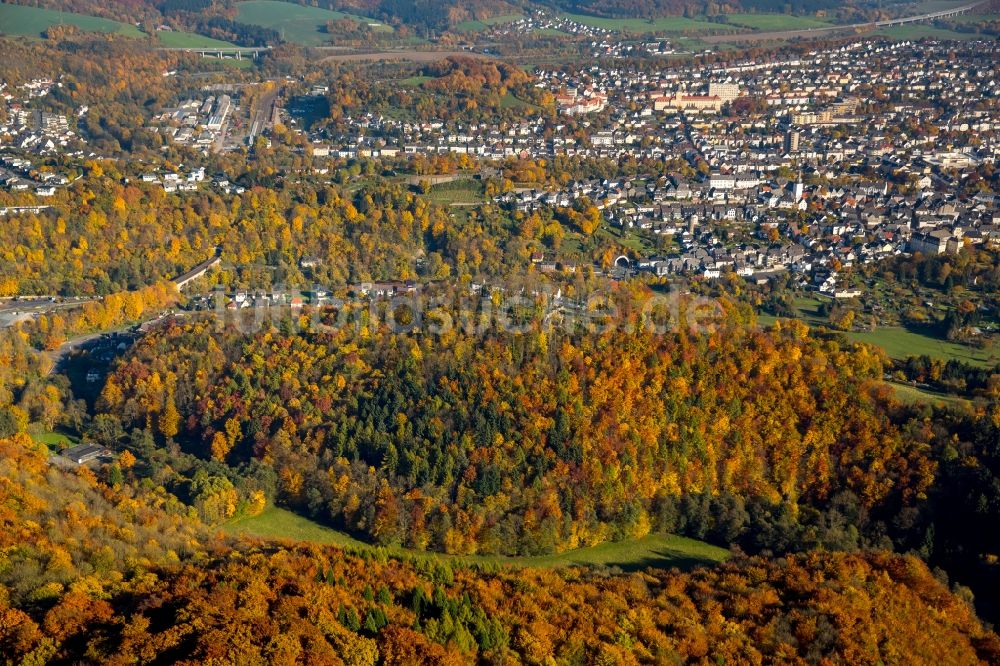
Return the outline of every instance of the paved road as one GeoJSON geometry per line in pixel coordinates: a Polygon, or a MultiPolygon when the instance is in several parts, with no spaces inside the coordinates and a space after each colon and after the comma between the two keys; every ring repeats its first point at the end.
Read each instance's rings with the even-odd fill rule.
{"type": "Polygon", "coordinates": [[[49,370],[49,374],[59,369],[65,359],[74,351],[80,348],[90,342],[98,339],[108,332],[97,332],[76,337],[69,340],[64,343],[56,350],[41,352],[52,361],[49,370]]]}
{"type": "Polygon", "coordinates": [[[59,310],[79,307],[88,302],[99,300],[95,298],[71,298],[61,299],[57,297],[33,297],[29,300],[22,299],[16,300],[6,299],[0,300],[0,328],[8,327],[26,315],[32,316],[52,312],[59,310]]]}

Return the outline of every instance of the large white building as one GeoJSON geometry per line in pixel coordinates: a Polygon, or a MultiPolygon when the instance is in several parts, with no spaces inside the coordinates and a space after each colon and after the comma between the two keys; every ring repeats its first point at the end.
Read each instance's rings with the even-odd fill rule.
{"type": "Polygon", "coordinates": [[[738,84],[730,83],[720,83],[710,82],[708,88],[708,97],[719,97],[723,103],[734,100],[740,96],[740,89],[738,84]]]}

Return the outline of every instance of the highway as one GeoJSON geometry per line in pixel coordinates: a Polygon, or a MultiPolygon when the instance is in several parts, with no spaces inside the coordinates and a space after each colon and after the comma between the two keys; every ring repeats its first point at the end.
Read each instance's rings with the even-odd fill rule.
{"type": "Polygon", "coordinates": [[[33,316],[39,314],[43,314],[59,310],[79,307],[86,303],[101,299],[98,298],[71,297],[65,298],[54,296],[32,296],[30,297],[8,298],[0,299],[0,328],[11,326],[26,315],[33,316]]]}
{"type": "Polygon", "coordinates": [[[781,40],[799,37],[809,37],[844,31],[882,28],[954,16],[968,12],[980,6],[987,4],[993,0],[976,0],[978,1],[947,9],[913,16],[901,17],[874,22],[857,23],[815,28],[760,32],[741,32],[698,37],[701,41],[712,43],[781,40]]]}
{"type": "MultiPolygon", "coordinates": [[[[958,15],[974,9],[980,5],[987,4],[991,0],[978,0],[980,1],[958,7],[931,13],[910,17],[902,17],[894,19],[876,22],[874,23],[875,27],[887,27],[909,23],[948,17],[958,15]]],[[[855,24],[859,27],[872,24],[855,24]]]]}
{"type": "Polygon", "coordinates": [[[256,57],[271,50],[272,46],[258,47],[235,47],[160,47],[156,50],[195,53],[209,56],[222,57],[228,55],[236,56],[239,59],[245,55],[256,57]]]}

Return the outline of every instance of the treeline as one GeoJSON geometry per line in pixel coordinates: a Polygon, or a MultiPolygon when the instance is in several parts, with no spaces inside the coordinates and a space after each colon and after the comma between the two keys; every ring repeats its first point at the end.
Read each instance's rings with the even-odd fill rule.
{"type": "Polygon", "coordinates": [[[193,16],[188,19],[194,32],[214,38],[232,42],[241,46],[252,47],[258,47],[278,44],[281,40],[280,33],[276,30],[260,26],[242,23],[222,16],[213,16],[209,17],[193,16]]]}
{"type": "MultiPolygon", "coordinates": [[[[531,241],[520,237],[509,219],[491,206],[462,217],[450,217],[447,209],[413,193],[402,184],[379,180],[372,161],[366,163],[372,178],[353,192],[342,186],[318,182],[261,184],[252,173],[239,178],[250,187],[243,195],[225,196],[208,189],[184,195],[169,195],[158,186],[128,181],[113,163],[88,163],[88,176],[50,198],[57,211],[11,216],[0,228],[0,295],[92,296],[130,291],[176,276],[205,260],[221,244],[223,264],[233,268],[220,275],[226,286],[264,289],[274,286],[344,285],[373,280],[401,280],[438,276],[441,264],[455,277],[505,273],[508,267],[527,267],[531,241]]],[[[343,170],[345,184],[349,172],[364,174],[359,164],[343,170]]]]}
{"type": "Polygon", "coordinates": [[[45,379],[51,369],[51,363],[48,358],[38,352],[29,344],[28,336],[13,328],[0,329],[0,438],[10,437],[17,433],[26,431],[30,423],[36,423],[49,429],[68,420],[77,425],[83,426],[85,415],[66,403],[67,392],[61,382],[50,382],[45,379]]]}
{"type": "Polygon", "coordinates": [[[996,663],[1000,656],[1000,638],[982,627],[966,603],[946,589],[918,559],[884,554],[816,554],[772,560],[744,559],[689,573],[650,570],[628,575],[575,569],[495,571],[454,566],[440,560],[392,561],[376,550],[350,554],[334,548],[265,546],[214,540],[177,504],[155,490],[103,483],[88,471],[64,472],[49,467],[45,454],[24,435],[0,439],[0,513],[3,562],[0,572],[0,651],[6,659],[22,663],[93,660],[110,664],[169,661],[206,663],[242,660],[368,665],[528,662],[634,663],[663,660],[726,662],[787,660],[862,663],[996,663]]]}
{"type": "Polygon", "coordinates": [[[47,77],[61,82],[61,87],[55,87],[42,100],[44,108],[74,117],[84,101],[89,107],[87,113],[77,121],[77,128],[87,140],[88,151],[108,155],[120,154],[123,150],[138,151],[148,148],[159,149],[163,140],[144,125],[145,119],[165,105],[176,101],[176,79],[163,76],[164,71],[177,69],[188,55],[151,50],[143,41],[89,33],[59,44],[20,41],[15,48],[10,44],[5,55],[16,53],[17,57],[0,57],[0,78],[13,86],[35,78],[47,77]]]}
{"type": "Polygon", "coordinates": [[[36,657],[42,653],[64,661],[86,656],[115,664],[150,658],[204,663],[242,660],[374,665],[486,663],[639,663],[661,659],[738,663],[742,660],[811,662],[826,659],[844,663],[987,664],[1000,657],[997,635],[984,630],[966,605],[951,594],[916,559],[877,555],[867,556],[828,555],[774,561],[752,560],[688,574],[662,572],[606,577],[578,572],[529,571],[489,574],[380,561],[327,550],[270,548],[237,551],[225,557],[158,573],[139,593],[114,595],[107,600],[68,594],[38,619],[19,609],[6,609],[0,644],[10,656],[36,657]]]}
{"type": "Polygon", "coordinates": [[[26,337],[36,349],[55,350],[70,338],[89,333],[109,330],[140,322],[145,314],[156,313],[176,304],[180,298],[174,283],[161,282],[135,291],[109,294],[98,300],[86,302],[81,307],[43,314],[18,326],[18,331],[26,337]]]}
{"type": "Polygon", "coordinates": [[[609,2],[590,0],[549,0],[541,4],[548,4],[563,10],[597,16],[617,18],[646,18],[664,16],[695,16],[706,15],[710,17],[721,16],[729,13],[752,12],[806,15],[822,12],[847,9],[856,11],[860,8],[853,3],[845,3],[834,0],[796,0],[792,2],[786,2],[782,0],[712,0],[695,2],[691,0],[613,0],[609,2]]]}
{"type": "Polygon", "coordinates": [[[157,8],[164,14],[167,15],[185,12],[194,13],[201,12],[212,6],[212,0],[163,0],[157,4],[157,8]]]}
{"type": "Polygon", "coordinates": [[[951,291],[956,285],[972,291],[990,294],[1000,290],[1000,253],[981,250],[971,247],[955,254],[928,255],[919,253],[912,256],[895,258],[868,269],[872,273],[879,273],[886,279],[910,285],[919,285],[944,291],[951,291]]]}
{"type": "MultiPolygon", "coordinates": [[[[175,563],[211,549],[212,538],[187,505],[166,492],[149,489],[141,490],[120,482],[114,485],[101,481],[85,467],[69,473],[51,465],[48,450],[22,431],[0,439],[0,523],[4,528],[0,533],[0,586],[3,602],[0,652],[8,659],[14,654],[25,654],[11,642],[24,628],[10,623],[12,606],[40,611],[61,602],[87,605],[107,596],[123,593],[158,564],[175,563]]],[[[127,466],[132,459],[127,454],[118,459],[127,466]]]]}
{"type": "Polygon", "coordinates": [[[464,57],[454,57],[420,69],[418,73],[436,78],[419,87],[401,86],[395,83],[374,82],[360,70],[343,70],[333,74],[328,97],[331,115],[325,122],[331,133],[344,129],[340,124],[345,117],[355,117],[360,113],[402,113],[412,119],[426,121],[446,119],[450,122],[499,122],[520,120],[528,117],[552,114],[553,100],[550,93],[534,86],[532,78],[521,69],[502,63],[464,57]],[[508,93],[525,103],[509,104],[508,93]]]}
{"type": "Polygon", "coordinates": [[[721,495],[738,503],[727,543],[749,530],[748,502],[756,503],[760,519],[847,493],[862,511],[893,501],[911,505],[932,484],[934,467],[919,442],[906,438],[884,417],[884,400],[872,384],[883,372],[883,359],[869,349],[846,350],[809,337],[802,326],[768,334],[731,331],[696,340],[683,335],[605,334],[600,336],[487,334],[483,339],[456,331],[440,338],[405,336],[348,326],[332,334],[309,330],[299,333],[269,328],[248,337],[194,323],[148,337],[107,380],[99,410],[128,428],[144,426],[166,409],[177,409],[184,425],[175,435],[182,448],[199,456],[234,463],[259,457],[278,470],[280,501],[381,543],[458,552],[545,553],[692,524],[694,533],[712,529],[713,511],[698,498],[721,495]]]}
{"type": "Polygon", "coordinates": [[[496,89],[500,92],[525,86],[531,82],[531,78],[523,69],[506,63],[484,60],[479,58],[452,56],[444,60],[429,65],[423,70],[426,75],[436,77],[427,83],[426,88],[451,93],[459,92],[474,93],[486,88],[496,89]]]}
{"type": "Polygon", "coordinates": [[[991,400],[1000,399],[1000,365],[992,367],[977,367],[956,359],[943,360],[925,355],[908,357],[905,361],[897,361],[894,365],[898,378],[927,385],[938,391],[972,397],[981,397],[991,400]]]}
{"type": "Polygon", "coordinates": [[[1000,545],[976,524],[1000,524],[1000,497],[991,485],[999,478],[1000,409],[994,400],[975,413],[951,415],[898,404],[881,378],[887,367],[884,356],[865,346],[840,347],[831,337],[812,337],[801,323],[784,323],[770,332],[746,332],[733,325],[701,337],[612,333],[596,336],[559,333],[398,335],[358,324],[331,333],[283,325],[246,336],[193,322],[146,338],[109,378],[98,406],[103,418],[120,420],[123,431],[154,423],[165,409],[177,410],[179,427],[170,435],[185,452],[234,466],[262,460],[277,473],[276,501],[377,543],[458,553],[546,553],[660,531],[676,532],[755,553],[879,547],[917,553],[984,595],[979,601],[989,605],[994,566],[982,559],[1000,545]],[[968,503],[967,493],[979,493],[983,499],[968,503]]]}

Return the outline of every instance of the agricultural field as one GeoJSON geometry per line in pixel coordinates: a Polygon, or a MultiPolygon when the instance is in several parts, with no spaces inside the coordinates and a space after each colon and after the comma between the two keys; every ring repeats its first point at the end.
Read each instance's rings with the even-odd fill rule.
{"type": "Polygon", "coordinates": [[[173,48],[209,48],[213,47],[224,48],[230,48],[237,45],[228,42],[204,36],[199,34],[179,31],[158,31],[156,35],[159,41],[164,47],[173,48]]]}
{"type": "Polygon", "coordinates": [[[617,19],[565,13],[563,17],[583,24],[605,29],[637,33],[689,33],[723,31],[732,31],[734,27],[723,24],[675,16],[652,19],[630,18],[617,19]]]}
{"type": "Polygon", "coordinates": [[[831,23],[811,17],[780,14],[744,14],[726,14],[727,23],[737,26],[763,31],[798,30],[805,30],[815,28],[823,28],[830,27],[831,23]]]}
{"type": "MultiPolygon", "coordinates": [[[[626,570],[639,570],[650,566],[657,567],[688,569],[700,565],[708,565],[723,561],[729,557],[729,551],[697,540],[667,534],[652,534],[642,538],[602,544],[551,555],[510,557],[485,555],[454,556],[439,553],[416,551],[399,547],[381,548],[392,557],[446,559],[469,565],[482,565],[549,568],[578,565],[585,566],[616,566],[626,570]]],[[[345,533],[320,524],[281,508],[270,507],[258,516],[238,519],[224,526],[224,532],[272,540],[304,541],[312,543],[337,546],[350,550],[373,550],[377,547],[354,538],[345,533]]]]}
{"type": "Polygon", "coordinates": [[[480,32],[492,26],[515,22],[524,16],[521,14],[506,14],[479,20],[470,20],[461,22],[456,24],[453,29],[456,32],[463,33],[480,32]]]}
{"type": "MultiPolygon", "coordinates": [[[[244,23],[270,28],[278,31],[283,40],[307,46],[319,46],[329,43],[329,37],[324,30],[327,22],[347,18],[362,23],[378,23],[371,18],[284,2],[277,0],[247,0],[238,4],[237,21],[244,23]]],[[[379,30],[392,31],[391,27],[379,23],[379,30]]]]}
{"type": "Polygon", "coordinates": [[[19,5],[0,4],[0,34],[40,37],[50,27],[56,25],[73,25],[84,31],[120,34],[129,37],[141,38],[145,35],[135,26],[103,18],[73,13],[19,5]]]}

